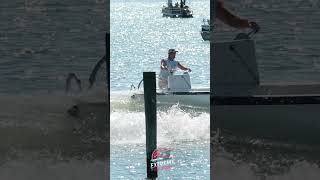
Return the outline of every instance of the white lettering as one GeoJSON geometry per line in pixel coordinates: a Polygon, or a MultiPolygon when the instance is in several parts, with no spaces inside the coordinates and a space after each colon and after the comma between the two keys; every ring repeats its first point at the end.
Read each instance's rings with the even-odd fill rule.
{"type": "Polygon", "coordinates": [[[156,163],[150,163],[151,167],[151,169],[156,168],[158,164],[156,163]]]}

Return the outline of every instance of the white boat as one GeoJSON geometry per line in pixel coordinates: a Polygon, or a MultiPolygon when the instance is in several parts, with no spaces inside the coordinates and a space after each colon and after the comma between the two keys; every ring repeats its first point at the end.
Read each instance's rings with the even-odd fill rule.
{"type": "Polygon", "coordinates": [[[207,19],[203,19],[203,26],[202,24],[200,33],[203,39],[203,40],[208,41],[210,40],[211,29],[210,26],[210,21],[209,19],[205,20],[207,19]]]}
{"type": "MultiPolygon", "coordinates": [[[[204,107],[209,107],[210,105],[210,89],[208,88],[191,88],[191,83],[189,73],[185,72],[184,74],[180,75],[170,75],[168,79],[168,88],[166,89],[157,89],[156,92],[157,103],[162,104],[177,104],[177,103],[185,105],[204,107]]],[[[131,97],[133,100],[137,100],[138,101],[143,102],[144,98],[144,94],[142,88],[141,90],[138,85],[138,89],[133,91],[131,97]]]]}
{"type": "Polygon", "coordinates": [[[186,18],[193,17],[193,12],[190,7],[185,5],[185,0],[181,0],[179,5],[178,1],[175,5],[172,4],[172,0],[168,0],[167,6],[163,6],[162,9],[162,13],[164,17],[177,17],[186,18]]]}
{"type": "Polygon", "coordinates": [[[211,97],[211,129],[219,129],[228,131],[233,133],[257,137],[270,138],[286,141],[292,141],[302,143],[320,143],[320,123],[319,119],[320,99],[320,83],[271,83],[261,83],[259,76],[258,66],[256,61],[254,41],[249,39],[244,39],[228,42],[217,42],[213,43],[213,58],[211,82],[213,89],[211,97]]]}

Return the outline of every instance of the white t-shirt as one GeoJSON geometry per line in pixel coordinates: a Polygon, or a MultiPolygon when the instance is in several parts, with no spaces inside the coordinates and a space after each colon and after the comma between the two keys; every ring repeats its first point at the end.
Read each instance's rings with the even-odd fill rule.
{"type": "Polygon", "coordinates": [[[164,61],[168,69],[169,70],[163,69],[160,70],[159,79],[166,80],[167,80],[169,75],[170,75],[170,72],[175,72],[178,68],[178,61],[166,59],[164,59],[164,61]]]}

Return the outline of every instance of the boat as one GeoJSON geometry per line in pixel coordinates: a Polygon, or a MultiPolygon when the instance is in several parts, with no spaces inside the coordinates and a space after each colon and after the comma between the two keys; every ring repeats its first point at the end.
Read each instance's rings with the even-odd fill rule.
{"type": "MultiPolygon", "coordinates": [[[[210,89],[205,87],[201,88],[192,88],[191,85],[190,77],[189,73],[185,72],[182,74],[173,74],[168,77],[168,88],[162,89],[157,88],[156,92],[157,104],[166,104],[170,105],[177,104],[202,107],[210,107],[210,89]]],[[[137,88],[132,91],[131,99],[136,101],[143,102],[144,100],[144,96],[143,89],[140,88],[141,81],[137,87],[137,88]]]]}
{"type": "Polygon", "coordinates": [[[319,119],[320,99],[320,83],[315,82],[301,83],[266,83],[260,82],[258,67],[255,54],[255,42],[246,36],[236,36],[247,38],[224,42],[213,42],[213,56],[214,61],[211,66],[211,83],[212,87],[211,102],[211,130],[218,132],[228,132],[234,134],[262,138],[272,139],[280,141],[308,144],[320,143],[320,123],[319,119]]]}
{"type": "Polygon", "coordinates": [[[193,17],[193,12],[189,6],[187,6],[185,0],[181,0],[180,3],[180,5],[177,1],[173,7],[172,0],[168,0],[167,5],[162,7],[162,13],[164,17],[169,17],[176,18],[174,17],[185,18],[189,18],[193,17]]]}
{"type": "Polygon", "coordinates": [[[210,39],[211,30],[210,25],[210,20],[208,19],[203,19],[203,26],[202,24],[200,33],[204,41],[209,41],[210,39]]]}

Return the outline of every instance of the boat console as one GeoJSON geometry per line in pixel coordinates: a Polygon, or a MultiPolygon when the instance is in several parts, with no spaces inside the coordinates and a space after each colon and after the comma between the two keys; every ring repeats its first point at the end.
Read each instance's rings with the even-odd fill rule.
{"type": "Polygon", "coordinates": [[[175,92],[187,92],[191,90],[191,83],[189,73],[185,72],[184,74],[180,75],[170,75],[168,78],[168,91],[175,92]]]}

